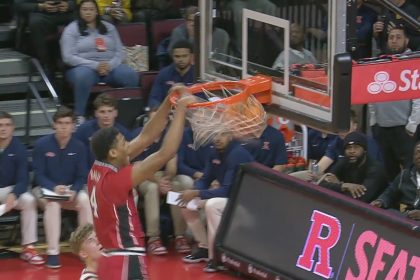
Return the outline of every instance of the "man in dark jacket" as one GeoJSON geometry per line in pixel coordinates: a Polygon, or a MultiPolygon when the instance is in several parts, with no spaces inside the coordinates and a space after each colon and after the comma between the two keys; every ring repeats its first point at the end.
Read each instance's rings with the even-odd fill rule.
{"type": "Polygon", "coordinates": [[[329,189],[349,195],[356,199],[369,203],[381,193],[385,187],[387,182],[383,166],[381,163],[370,158],[367,153],[367,139],[365,135],[359,132],[350,132],[344,139],[344,146],[345,156],[341,158],[331,171],[324,176],[325,178],[321,181],[320,185],[329,189]]]}
{"type": "Polygon", "coordinates": [[[413,166],[410,168],[402,170],[400,174],[396,177],[390,186],[375,200],[371,204],[374,206],[382,208],[396,208],[408,218],[416,220],[420,220],[420,146],[420,142],[417,142],[414,149],[413,166]]]}

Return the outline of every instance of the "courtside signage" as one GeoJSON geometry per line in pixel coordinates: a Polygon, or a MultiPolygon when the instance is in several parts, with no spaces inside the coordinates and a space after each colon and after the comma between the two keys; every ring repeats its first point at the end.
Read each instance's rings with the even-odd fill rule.
{"type": "Polygon", "coordinates": [[[351,100],[352,104],[361,104],[381,102],[413,99],[420,98],[420,58],[401,60],[396,59],[390,62],[369,64],[354,64],[352,70],[352,91],[351,100]]]}
{"type": "MultiPolygon", "coordinates": [[[[314,210],[311,217],[311,223],[306,242],[303,248],[302,253],[297,260],[296,266],[300,268],[311,272],[325,279],[333,279],[335,273],[343,272],[339,279],[353,280],[372,279],[386,279],[388,280],[397,279],[411,280],[420,279],[420,255],[414,255],[409,251],[411,245],[407,248],[398,244],[400,241],[394,240],[381,236],[381,233],[370,229],[364,229],[357,234],[347,234],[342,236],[341,227],[341,223],[339,219],[326,213],[314,210]],[[350,246],[343,251],[343,262],[346,258],[349,261],[341,263],[342,267],[335,269],[331,266],[332,261],[330,253],[341,238],[347,238],[350,246]]],[[[417,244],[412,246],[420,246],[420,239],[417,244]]]]}
{"type": "Polygon", "coordinates": [[[253,163],[243,166],[230,196],[216,239],[217,257],[224,265],[254,279],[280,280],[322,280],[326,279],[341,280],[420,280],[420,222],[403,217],[389,211],[377,208],[323,188],[273,171],[258,164],[253,163]]]}

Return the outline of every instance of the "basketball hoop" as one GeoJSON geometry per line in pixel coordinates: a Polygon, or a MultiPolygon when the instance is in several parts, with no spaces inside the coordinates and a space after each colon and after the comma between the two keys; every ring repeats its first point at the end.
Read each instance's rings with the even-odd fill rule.
{"type": "MultiPolygon", "coordinates": [[[[270,77],[258,75],[250,78],[238,81],[220,81],[194,85],[188,88],[189,92],[197,96],[198,102],[188,105],[187,118],[190,123],[194,136],[194,148],[210,143],[215,136],[221,133],[228,132],[232,132],[235,138],[247,139],[259,137],[266,126],[266,113],[261,103],[271,103],[271,86],[272,82],[270,77]]],[[[173,92],[170,97],[171,102],[175,105],[179,97],[179,93],[173,92]]]]}

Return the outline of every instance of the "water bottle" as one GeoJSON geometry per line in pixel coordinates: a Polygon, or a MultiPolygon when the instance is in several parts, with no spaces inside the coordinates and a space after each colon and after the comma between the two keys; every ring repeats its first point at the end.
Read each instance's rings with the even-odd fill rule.
{"type": "Polygon", "coordinates": [[[316,163],[312,164],[312,165],[310,170],[313,175],[313,179],[312,182],[314,183],[318,181],[319,173],[319,165],[316,163]]]}

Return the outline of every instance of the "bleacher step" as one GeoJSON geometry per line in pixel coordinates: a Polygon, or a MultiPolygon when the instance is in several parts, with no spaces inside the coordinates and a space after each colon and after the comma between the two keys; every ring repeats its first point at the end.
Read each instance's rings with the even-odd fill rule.
{"type": "MultiPolygon", "coordinates": [[[[26,92],[28,87],[27,84],[29,81],[29,75],[31,70],[30,59],[31,57],[27,55],[13,50],[8,48],[0,49],[0,94],[15,93],[19,93],[26,92]]],[[[32,79],[35,83],[36,86],[39,91],[45,90],[46,86],[41,82],[38,82],[41,80],[39,75],[35,75],[32,79]]],[[[1,96],[0,100],[2,100],[1,96]]]]}
{"type": "MultiPolygon", "coordinates": [[[[15,124],[15,136],[23,136],[25,132],[26,110],[26,100],[10,100],[0,102],[0,111],[7,111],[13,116],[15,124]]],[[[53,132],[53,130],[37,102],[34,98],[31,100],[30,127],[30,136],[39,136],[48,134],[53,132]]],[[[47,109],[48,114],[51,116],[55,113],[56,109],[55,103],[51,99],[47,98],[42,98],[43,102],[47,109]]]]}

